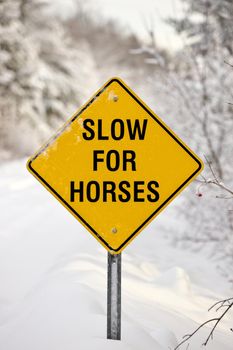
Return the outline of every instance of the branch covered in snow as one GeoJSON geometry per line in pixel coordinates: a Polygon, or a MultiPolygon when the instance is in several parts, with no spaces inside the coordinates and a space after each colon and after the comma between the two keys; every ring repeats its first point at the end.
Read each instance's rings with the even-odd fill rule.
{"type": "Polygon", "coordinates": [[[204,185],[213,185],[217,186],[229,194],[231,195],[227,197],[225,196],[216,196],[216,198],[233,199],[233,190],[227,186],[221,181],[218,179],[217,175],[214,170],[210,161],[205,157],[207,163],[212,175],[212,178],[207,179],[203,176],[202,175],[202,180],[196,180],[200,183],[197,189],[196,195],[200,196],[202,195],[201,191],[201,187],[204,185]]]}

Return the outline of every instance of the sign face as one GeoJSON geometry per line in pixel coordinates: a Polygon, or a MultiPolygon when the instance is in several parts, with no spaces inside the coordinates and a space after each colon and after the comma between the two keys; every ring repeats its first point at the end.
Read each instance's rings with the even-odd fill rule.
{"type": "Polygon", "coordinates": [[[111,254],[119,254],[133,238],[153,219],[199,174],[203,167],[202,162],[173,132],[163,121],[145,105],[136,94],[118,78],[113,78],[104,85],[48,142],[33,156],[28,160],[28,169],[96,238],[111,254]]]}

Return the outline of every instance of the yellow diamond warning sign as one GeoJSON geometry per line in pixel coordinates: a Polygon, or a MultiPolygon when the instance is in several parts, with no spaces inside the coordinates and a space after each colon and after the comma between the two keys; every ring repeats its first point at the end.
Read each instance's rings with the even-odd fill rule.
{"type": "Polygon", "coordinates": [[[203,167],[201,160],[186,146],[160,118],[148,108],[124,82],[117,78],[113,78],[104,85],[36,154],[28,160],[28,169],[98,240],[105,248],[113,254],[119,254],[133,238],[157,215],[196,177],[203,167]]]}

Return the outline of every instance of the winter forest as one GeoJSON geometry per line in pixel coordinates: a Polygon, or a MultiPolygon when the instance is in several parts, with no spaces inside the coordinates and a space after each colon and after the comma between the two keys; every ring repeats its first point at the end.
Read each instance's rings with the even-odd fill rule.
{"type": "MultiPolygon", "coordinates": [[[[0,0],[0,264],[0,349],[5,350],[68,350],[113,349],[132,350],[201,349],[203,344],[210,350],[232,350],[233,302],[233,5],[232,0],[177,0],[181,10],[163,18],[164,25],[170,28],[181,44],[176,48],[159,44],[159,27],[154,27],[152,14],[148,12],[148,21],[144,21],[146,34],[142,37],[117,20],[98,13],[92,1],[73,0],[73,10],[64,16],[62,5],[53,6],[56,1],[40,0],[0,0]],[[143,231],[122,254],[122,341],[118,342],[106,340],[106,252],[65,209],[48,194],[26,170],[26,161],[50,136],[110,78],[116,76],[122,78],[171,129],[204,161],[205,169],[197,179],[157,218],[143,231]]],[[[154,0],[158,9],[161,2],[154,0]]]]}

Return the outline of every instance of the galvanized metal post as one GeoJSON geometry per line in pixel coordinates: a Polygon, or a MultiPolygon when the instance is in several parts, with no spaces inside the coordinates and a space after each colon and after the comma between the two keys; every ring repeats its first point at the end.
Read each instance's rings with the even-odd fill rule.
{"type": "Polygon", "coordinates": [[[107,339],[120,340],[121,338],[121,254],[113,255],[108,252],[108,280],[107,303],[107,339]]]}

